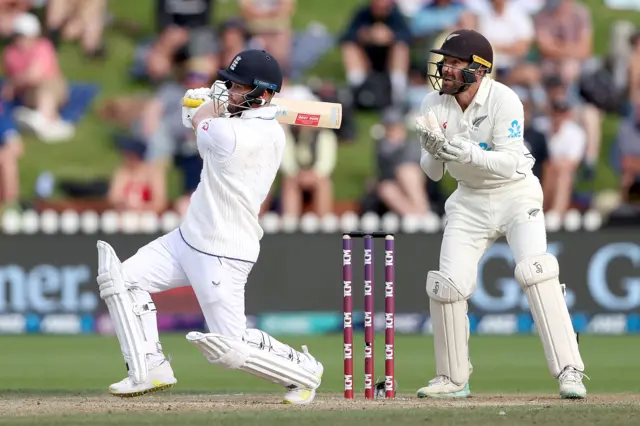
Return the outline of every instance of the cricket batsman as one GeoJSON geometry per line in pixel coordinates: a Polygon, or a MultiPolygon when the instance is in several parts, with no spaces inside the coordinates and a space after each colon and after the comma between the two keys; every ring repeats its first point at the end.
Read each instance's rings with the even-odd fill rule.
{"type": "Polygon", "coordinates": [[[199,349],[209,362],[227,369],[241,370],[285,387],[284,404],[307,404],[313,402],[324,368],[303,345],[301,353],[258,329],[247,329],[245,311],[245,286],[249,274],[258,258],[263,231],[258,221],[258,214],[280,167],[285,145],[285,133],[276,119],[277,106],[269,104],[272,97],[282,89],[282,74],[278,62],[265,50],[246,50],[236,55],[228,68],[219,71],[214,87],[188,90],[185,99],[204,102],[197,107],[183,106],[183,124],[196,132],[198,149],[204,164],[199,185],[193,194],[184,220],[178,228],[143,247],[132,257],[121,263],[113,248],[105,241],[98,241],[99,266],[97,279],[101,296],[108,308],[128,371],[128,377],[108,387],[111,394],[123,397],[136,396],[170,387],[177,383],[172,369],[161,348],[156,319],[156,310],[151,294],[191,284],[204,315],[209,333],[189,332],[185,338],[199,349]]]}
{"type": "Polygon", "coordinates": [[[525,293],[542,343],[550,372],[559,381],[559,390],[561,398],[586,398],[586,389],[582,382],[584,367],[559,279],[559,263],[547,250],[542,187],[532,172],[533,158],[523,143],[523,106],[515,92],[486,75],[492,71],[493,49],[485,36],[471,30],[459,30],[449,34],[440,49],[430,51],[443,57],[435,65],[436,73],[427,75],[435,91],[425,97],[416,124],[422,147],[421,167],[429,178],[439,182],[446,170],[459,184],[445,204],[446,221],[437,271],[429,271],[425,288],[429,297],[435,347],[436,377],[417,392],[418,397],[451,398],[470,396],[469,379],[472,369],[468,351],[469,328],[467,313],[467,301],[476,289],[477,265],[482,256],[498,237],[505,236],[515,259],[515,278],[525,293]]]}

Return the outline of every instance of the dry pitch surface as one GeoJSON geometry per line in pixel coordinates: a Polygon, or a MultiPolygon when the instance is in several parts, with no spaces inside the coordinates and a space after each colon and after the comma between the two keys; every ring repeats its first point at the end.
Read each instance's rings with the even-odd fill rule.
{"type": "Polygon", "coordinates": [[[401,394],[394,400],[383,400],[367,401],[361,398],[350,401],[345,400],[341,394],[320,394],[311,406],[289,406],[280,403],[280,395],[275,394],[263,395],[250,394],[244,395],[186,395],[166,393],[149,395],[128,399],[124,399],[108,396],[10,396],[0,401],[0,418],[6,416],[37,416],[91,414],[107,414],[141,412],[203,412],[220,411],[227,412],[295,410],[316,411],[341,411],[370,409],[381,410],[390,409],[439,408],[472,408],[531,407],[582,406],[594,407],[631,406],[640,407],[640,395],[615,394],[609,395],[595,395],[581,401],[560,400],[556,395],[479,395],[463,400],[448,400],[418,399],[412,394],[401,394]]]}

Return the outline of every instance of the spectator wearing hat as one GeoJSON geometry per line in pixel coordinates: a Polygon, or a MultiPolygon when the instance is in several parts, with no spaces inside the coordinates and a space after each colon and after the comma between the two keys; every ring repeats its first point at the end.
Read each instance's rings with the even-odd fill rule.
{"type": "Polygon", "coordinates": [[[15,18],[13,28],[14,40],[4,51],[3,57],[6,80],[2,88],[2,98],[9,101],[16,100],[24,106],[15,109],[15,118],[18,123],[34,132],[40,140],[47,142],[57,142],[72,139],[75,130],[72,124],[62,120],[59,111],[60,107],[66,103],[68,95],[68,86],[60,68],[57,55],[54,47],[49,40],[41,36],[41,27],[37,17],[32,14],[26,13],[15,18]]]}

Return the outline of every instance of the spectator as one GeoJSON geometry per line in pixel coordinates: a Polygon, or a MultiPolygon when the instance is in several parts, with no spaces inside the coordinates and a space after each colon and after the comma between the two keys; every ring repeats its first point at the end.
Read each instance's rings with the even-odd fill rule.
{"type": "Polygon", "coordinates": [[[541,65],[544,76],[560,75],[567,84],[574,84],[579,75],[585,61],[591,57],[593,52],[593,30],[590,13],[586,6],[578,3],[574,0],[552,0],[546,8],[535,17],[535,25],[537,46],[541,55],[541,65]]]}
{"type": "Polygon", "coordinates": [[[211,27],[210,17],[213,4],[213,0],[156,0],[156,13],[159,36],[153,45],[147,57],[147,71],[152,80],[161,80],[167,78],[171,73],[176,57],[183,57],[189,60],[190,64],[198,68],[204,68],[209,77],[213,75],[218,65],[218,42],[214,32],[211,27]]]}
{"type": "Polygon", "coordinates": [[[487,37],[493,46],[496,80],[503,81],[509,77],[511,84],[521,83],[519,80],[525,71],[520,69],[532,67],[525,64],[525,58],[531,49],[535,36],[532,18],[518,7],[507,0],[491,0],[491,7],[485,12],[478,14],[478,31],[487,37]],[[514,68],[516,72],[511,75],[514,68]]]}
{"type": "Polygon", "coordinates": [[[90,57],[100,57],[104,55],[103,34],[107,8],[107,0],[48,0],[46,12],[46,21],[50,39],[57,48],[61,36],[66,40],[75,41],[80,40],[84,53],[90,57]]]}
{"type": "Polygon", "coordinates": [[[182,190],[180,195],[174,204],[174,208],[181,216],[185,215],[190,202],[191,196],[197,187],[200,181],[200,176],[203,166],[203,162],[198,152],[195,138],[190,138],[178,146],[178,151],[174,158],[174,163],[178,172],[181,176],[182,184],[182,190]]]}
{"type": "Polygon", "coordinates": [[[221,45],[220,52],[220,63],[221,67],[225,67],[231,63],[236,54],[248,48],[251,40],[251,36],[248,31],[243,21],[239,19],[230,19],[224,22],[223,22],[219,30],[219,37],[221,45]]]}
{"type": "MultiPolygon", "coordinates": [[[[515,7],[521,11],[529,15],[535,15],[545,6],[546,0],[508,0],[509,5],[515,7]]],[[[476,14],[486,13],[492,9],[492,0],[464,0],[464,3],[470,11],[476,14]]]]}
{"type": "Polygon", "coordinates": [[[550,106],[550,114],[547,131],[549,155],[549,167],[545,170],[543,183],[545,210],[551,210],[562,216],[570,208],[575,180],[577,170],[585,154],[587,143],[585,131],[572,117],[573,111],[572,105],[566,100],[553,100],[550,106]]]}
{"type": "Polygon", "coordinates": [[[523,104],[524,112],[524,131],[523,136],[525,145],[535,160],[535,163],[532,170],[535,176],[539,179],[541,183],[544,182],[544,170],[548,167],[549,154],[546,135],[536,127],[536,120],[534,120],[534,104],[527,89],[520,87],[513,87],[523,104]]]}
{"type": "Polygon", "coordinates": [[[242,16],[246,22],[249,33],[263,46],[261,47],[271,53],[279,63],[285,74],[288,74],[290,62],[290,57],[292,45],[292,18],[294,14],[296,5],[296,0],[240,0],[240,8],[242,16]]]}
{"type": "Polygon", "coordinates": [[[12,36],[14,31],[14,20],[19,16],[30,11],[32,0],[0,0],[0,35],[4,38],[12,36]]]}
{"type": "Polygon", "coordinates": [[[167,201],[165,183],[162,175],[152,174],[148,164],[144,160],[146,145],[139,140],[123,138],[119,140],[118,147],[122,157],[122,163],[116,170],[113,175],[109,186],[108,201],[111,207],[119,211],[152,211],[158,213],[165,211],[167,201]]]}
{"type": "Polygon", "coordinates": [[[370,0],[370,4],[359,9],[353,17],[346,31],[340,39],[342,50],[342,55],[346,70],[348,83],[352,88],[357,89],[361,87],[372,73],[383,74],[390,82],[393,102],[399,102],[403,100],[407,84],[409,64],[409,47],[411,43],[411,33],[402,15],[394,4],[392,0],[370,0]]]}
{"type": "Polygon", "coordinates": [[[389,211],[393,212],[399,215],[422,215],[428,213],[430,209],[426,188],[426,177],[419,165],[420,155],[420,145],[417,141],[409,140],[402,111],[393,108],[386,110],[383,114],[384,133],[377,141],[376,151],[378,174],[373,196],[366,200],[363,210],[371,210],[381,215],[389,211]]]}
{"type": "Polygon", "coordinates": [[[617,147],[621,155],[621,197],[624,202],[629,201],[629,196],[630,188],[635,184],[637,184],[640,176],[640,99],[636,99],[633,106],[633,113],[623,119],[620,124],[617,137],[617,147]]]}
{"type": "MultiPolygon", "coordinates": [[[[333,187],[331,176],[336,163],[338,139],[336,133],[328,129],[320,129],[298,126],[283,126],[287,137],[287,141],[280,170],[282,174],[281,191],[282,214],[298,217],[302,214],[306,200],[311,201],[311,211],[321,217],[333,211],[333,187]]],[[[305,100],[318,100],[308,87],[301,85],[290,85],[287,78],[283,82],[283,88],[278,97],[305,100]]]]}
{"type": "Polygon", "coordinates": [[[23,144],[20,136],[16,130],[3,102],[0,100],[0,211],[4,208],[11,208],[16,206],[18,202],[19,192],[19,180],[18,159],[22,154],[23,148],[23,144]]]}
{"type": "Polygon", "coordinates": [[[26,13],[16,18],[14,22],[14,30],[15,40],[4,50],[4,67],[6,80],[2,88],[2,98],[9,101],[15,100],[23,105],[15,110],[15,118],[20,124],[33,130],[39,139],[48,142],[56,142],[71,139],[74,133],[74,126],[70,123],[63,121],[58,110],[66,103],[68,95],[68,87],[59,65],[55,49],[50,41],[40,36],[41,30],[40,24],[36,16],[26,13]]]}
{"type": "Polygon", "coordinates": [[[411,21],[410,27],[413,35],[417,37],[434,37],[443,32],[447,31],[456,25],[459,21],[466,8],[462,1],[456,0],[435,0],[422,6],[414,16],[411,21]]]}
{"type": "Polygon", "coordinates": [[[636,105],[640,100],[640,32],[636,32],[630,39],[630,43],[632,48],[629,63],[628,77],[629,97],[629,103],[636,105]]]}

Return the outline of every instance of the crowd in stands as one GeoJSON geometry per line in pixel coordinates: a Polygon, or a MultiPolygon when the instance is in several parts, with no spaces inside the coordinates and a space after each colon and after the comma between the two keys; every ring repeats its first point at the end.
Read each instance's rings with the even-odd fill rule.
{"type": "MultiPolygon", "coordinates": [[[[156,36],[139,43],[132,58],[131,77],[150,85],[154,93],[129,93],[102,101],[98,109],[101,119],[123,130],[114,138],[122,159],[109,182],[92,190],[113,209],[162,212],[171,208],[183,214],[198,183],[202,165],[192,132],[181,125],[180,101],[186,89],[211,85],[217,69],[226,66],[236,53],[246,48],[265,48],[276,57],[287,75],[281,97],[342,102],[344,106],[343,128],[338,131],[297,127],[285,128],[288,141],[278,185],[263,208],[296,217],[307,211],[322,215],[337,210],[332,176],[341,144],[355,140],[358,131],[354,118],[361,110],[379,114],[379,122],[369,132],[376,174],[363,183],[363,194],[354,207],[358,213],[441,214],[445,196],[440,184],[429,181],[419,167],[420,149],[412,127],[423,97],[432,90],[426,75],[436,73],[426,62],[440,59],[428,51],[439,46],[450,32],[464,27],[483,33],[494,46],[494,68],[489,77],[513,87],[525,106],[524,141],[537,161],[534,171],[544,186],[546,209],[562,215],[572,208],[587,209],[594,201],[576,191],[579,184],[595,182],[598,159],[606,156],[620,176],[619,201],[633,204],[640,189],[640,32],[625,23],[612,27],[610,57],[594,56],[594,18],[587,6],[576,0],[362,0],[338,35],[313,26],[295,31],[291,19],[304,4],[295,0],[238,0],[240,16],[214,23],[215,0],[155,0],[156,36]],[[331,49],[340,49],[344,75],[344,84],[306,80],[306,73],[331,49]],[[611,152],[602,149],[603,122],[606,113],[620,116],[619,127],[611,152]],[[177,168],[183,184],[180,198],[169,199],[166,180],[171,168],[177,168]]],[[[16,205],[19,195],[18,162],[23,153],[22,133],[29,132],[45,144],[72,140],[75,128],[60,112],[69,97],[69,84],[59,65],[57,52],[61,41],[77,42],[88,59],[102,60],[109,55],[102,35],[110,19],[107,0],[0,0],[0,36],[5,40],[2,53],[2,83],[0,106],[0,205],[16,205]]]]}

